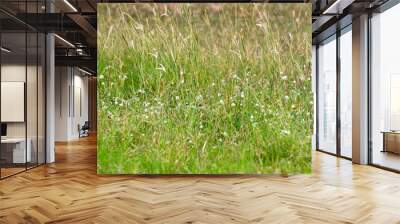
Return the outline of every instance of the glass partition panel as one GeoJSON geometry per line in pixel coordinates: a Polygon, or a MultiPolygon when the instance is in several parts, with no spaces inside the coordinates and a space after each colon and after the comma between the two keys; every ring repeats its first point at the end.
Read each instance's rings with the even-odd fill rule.
{"type": "Polygon", "coordinates": [[[26,162],[31,162],[31,151],[29,145],[26,144],[26,106],[26,82],[27,68],[26,64],[27,60],[26,36],[26,32],[3,32],[1,35],[1,43],[2,47],[1,54],[1,109],[1,126],[2,131],[1,142],[1,161],[2,171],[1,169],[2,178],[26,170],[26,162]]]}
{"type": "Polygon", "coordinates": [[[0,62],[0,91],[1,95],[0,100],[1,141],[0,148],[0,178],[4,178],[41,164],[45,163],[45,89],[46,41],[45,34],[38,30],[24,23],[10,15],[24,16],[24,13],[43,13],[45,10],[45,0],[37,0],[33,1],[0,1],[0,6],[4,11],[0,12],[0,49],[1,53],[0,62]]]}
{"type": "Polygon", "coordinates": [[[318,118],[318,149],[324,151],[332,153],[336,153],[336,37],[334,36],[324,43],[320,44],[318,48],[318,118]]]}
{"type": "Polygon", "coordinates": [[[46,88],[45,81],[45,67],[46,63],[45,62],[46,58],[45,45],[45,35],[39,32],[38,39],[39,37],[38,46],[38,74],[37,78],[38,86],[37,85],[38,93],[38,99],[37,97],[38,103],[37,107],[38,123],[38,137],[37,135],[38,141],[37,143],[38,147],[38,164],[42,164],[45,163],[45,106],[45,86],[46,88]]]}
{"type": "Polygon", "coordinates": [[[371,158],[373,164],[396,170],[400,170],[400,83],[400,65],[398,57],[400,50],[400,30],[396,28],[400,19],[400,4],[399,4],[382,13],[374,15],[371,19],[371,23],[372,35],[371,39],[372,43],[372,52],[371,94],[371,116],[372,126],[371,124],[372,150],[371,158]]]}
{"type": "Polygon", "coordinates": [[[27,88],[26,99],[27,108],[26,106],[27,116],[27,149],[31,151],[30,156],[31,157],[27,164],[28,168],[33,167],[37,165],[38,155],[38,146],[37,142],[38,122],[37,118],[38,114],[37,112],[38,108],[37,106],[38,90],[37,86],[38,72],[38,47],[38,36],[36,32],[27,32],[27,54],[28,52],[27,59],[27,80],[26,84],[27,88]]]}
{"type": "Polygon", "coordinates": [[[340,104],[341,138],[340,136],[341,142],[341,155],[350,158],[352,157],[352,36],[351,25],[342,31],[340,38],[340,104]]]}

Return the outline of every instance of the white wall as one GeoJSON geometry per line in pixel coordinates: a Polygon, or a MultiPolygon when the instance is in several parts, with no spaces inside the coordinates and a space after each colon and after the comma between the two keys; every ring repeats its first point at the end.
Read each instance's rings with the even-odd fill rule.
{"type": "Polygon", "coordinates": [[[25,70],[26,68],[24,63],[24,65],[12,64],[3,64],[1,67],[2,82],[3,81],[20,81],[25,82],[25,76],[26,72],[25,70]]]}
{"type": "MultiPolygon", "coordinates": [[[[31,74],[36,74],[36,66],[28,66],[17,64],[3,64],[1,67],[1,82],[26,82],[25,78],[27,70],[28,74],[28,79],[29,85],[36,86],[36,80],[29,80],[31,74]]],[[[25,137],[25,130],[26,122],[7,122],[7,133],[8,137],[25,137]]],[[[27,88],[27,106],[36,107],[36,88],[27,88]],[[33,103],[33,105],[29,104],[33,103]]],[[[36,113],[32,113],[32,111],[28,109],[29,114],[28,112],[27,116],[29,124],[28,125],[28,129],[33,128],[36,130],[36,123],[37,117],[36,113]]],[[[0,108],[3,110],[7,110],[7,108],[0,108]]],[[[29,136],[30,133],[28,131],[28,138],[29,136]]]]}
{"type": "Polygon", "coordinates": [[[79,72],[78,75],[76,74],[77,70],[75,70],[74,80],[73,84],[74,88],[74,93],[73,91],[74,96],[72,96],[75,101],[74,103],[75,103],[73,110],[75,110],[75,113],[73,113],[73,119],[71,120],[72,124],[71,134],[73,138],[77,138],[79,137],[78,128],[78,124],[82,126],[86,120],[87,122],[88,120],[88,79],[86,76],[82,76],[83,73],[79,72]],[[80,112],[77,104],[79,104],[78,100],[79,100],[77,97],[79,93],[77,93],[78,89],[80,91],[80,104],[81,108],[81,112],[80,112]]]}
{"type": "MultiPolygon", "coordinates": [[[[25,63],[24,65],[12,64],[6,64],[1,66],[1,81],[18,81],[25,82],[25,78],[26,70],[25,63]]],[[[25,122],[8,122],[7,125],[7,137],[25,137],[25,122]]],[[[8,108],[1,108],[2,110],[6,110],[8,108]]]]}
{"type": "Polygon", "coordinates": [[[68,113],[69,105],[68,103],[69,97],[68,95],[70,82],[69,72],[69,68],[65,67],[56,67],[55,70],[55,141],[67,141],[68,139],[69,126],[68,123],[69,111],[68,113]]]}
{"type": "Polygon", "coordinates": [[[56,76],[55,107],[55,141],[67,141],[79,138],[78,125],[83,125],[88,119],[88,78],[81,72],[78,69],[70,67],[56,67],[56,76]],[[79,105],[78,99],[79,93],[80,91],[81,109],[81,114],[77,105],[79,105]]]}

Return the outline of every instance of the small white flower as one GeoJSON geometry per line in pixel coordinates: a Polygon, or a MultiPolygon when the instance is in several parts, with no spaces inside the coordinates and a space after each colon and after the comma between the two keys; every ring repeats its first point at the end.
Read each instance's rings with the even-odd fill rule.
{"type": "Polygon", "coordinates": [[[226,136],[228,135],[227,132],[223,132],[223,135],[226,136]]]}
{"type": "Polygon", "coordinates": [[[214,87],[216,84],[213,82],[211,85],[214,87]]]}
{"type": "Polygon", "coordinates": [[[291,134],[290,133],[290,131],[286,130],[282,130],[281,133],[287,135],[291,134]]]}
{"type": "Polygon", "coordinates": [[[288,77],[286,76],[282,76],[281,79],[283,80],[287,80],[288,77]]]}
{"type": "Polygon", "coordinates": [[[291,108],[294,109],[295,107],[295,105],[292,105],[291,108]]]}
{"type": "Polygon", "coordinates": [[[159,52],[155,51],[155,49],[152,50],[155,52],[149,54],[156,59],[158,58],[158,53],[159,52]]]}
{"type": "Polygon", "coordinates": [[[244,98],[245,97],[244,92],[241,92],[240,94],[241,98],[244,98]]]}
{"type": "Polygon", "coordinates": [[[161,72],[166,72],[166,69],[163,64],[160,64],[159,67],[155,68],[158,70],[163,71],[161,72]]]}
{"type": "Polygon", "coordinates": [[[289,100],[289,96],[285,95],[287,96],[284,96],[285,101],[286,100],[289,100]]]}
{"type": "Polygon", "coordinates": [[[220,104],[224,104],[224,100],[223,102],[222,98],[219,102],[220,104]]]}
{"type": "Polygon", "coordinates": [[[139,30],[143,31],[144,27],[142,24],[138,23],[137,22],[135,27],[138,31],[139,30]]]}
{"type": "Polygon", "coordinates": [[[221,93],[217,93],[217,96],[220,97],[221,97],[221,93]]]}
{"type": "Polygon", "coordinates": [[[236,106],[236,105],[233,101],[231,104],[232,107],[236,106]]]}
{"type": "Polygon", "coordinates": [[[178,96],[176,96],[175,99],[178,100],[181,98],[178,96]]]}
{"type": "Polygon", "coordinates": [[[203,129],[203,125],[200,125],[200,129],[203,129]]]}

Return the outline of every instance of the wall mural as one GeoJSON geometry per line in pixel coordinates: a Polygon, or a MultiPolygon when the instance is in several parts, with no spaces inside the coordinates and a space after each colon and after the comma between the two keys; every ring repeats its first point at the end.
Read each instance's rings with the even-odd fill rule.
{"type": "Polygon", "coordinates": [[[311,169],[311,140],[313,121],[313,95],[311,91],[311,4],[98,4],[98,174],[220,174],[243,173],[309,173],[311,169]]]}

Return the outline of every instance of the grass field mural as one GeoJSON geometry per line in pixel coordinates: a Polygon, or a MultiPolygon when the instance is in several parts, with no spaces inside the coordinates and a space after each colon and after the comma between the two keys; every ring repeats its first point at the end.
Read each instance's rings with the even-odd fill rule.
{"type": "Polygon", "coordinates": [[[311,91],[311,4],[98,4],[98,159],[98,173],[109,174],[215,174],[248,173],[309,173],[311,169],[311,139],[313,123],[313,95],[311,91]]]}

